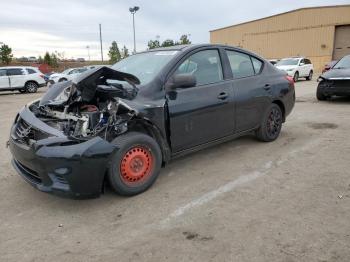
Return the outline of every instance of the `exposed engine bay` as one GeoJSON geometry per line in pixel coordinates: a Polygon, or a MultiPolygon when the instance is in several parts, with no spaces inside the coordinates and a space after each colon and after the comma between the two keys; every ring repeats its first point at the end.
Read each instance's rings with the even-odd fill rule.
{"type": "Polygon", "coordinates": [[[129,121],[138,113],[122,100],[125,99],[133,99],[136,95],[138,90],[135,85],[140,82],[135,76],[117,71],[107,67],[103,67],[83,73],[76,81],[63,82],[52,86],[39,102],[32,104],[30,110],[42,121],[48,125],[60,131],[66,136],[73,138],[84,139],[88,139],[92,137],[99,136],[107,140],[127,131],[129,121]],[[125,85],[118,82],[107,82],[110,80],[115,80],[124,81],[125,85]]]}

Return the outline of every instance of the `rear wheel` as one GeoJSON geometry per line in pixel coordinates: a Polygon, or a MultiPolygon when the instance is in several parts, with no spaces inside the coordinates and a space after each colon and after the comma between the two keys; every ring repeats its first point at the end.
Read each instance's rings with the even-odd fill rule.
{"type": "Polygon", "coordinates": [[[36,93],[38,88],[38,84],[34,82],[27,82],[25,86],[25,91],[29,93],[36,93]]]}
{"type": "Polygon", "coordinates": [[[294,82],[297,82],[299,78],[299,73],[297,72],[296,71],[293,77],[294,82]]]}
{"type": "Polygon", "coordinates": [[[278,138],[279,135],[281,130],[282,126],[283,117],[281,108],[276,104],[272,103],[266,112],[260,127],[256,133],[257,138],[262,141],[266,142],[270,142],[273,141],[278,138]]]}
{"type": "Polygon", "coordinates": [[[138,194],[143,192],[149,188],[154,183],[158,176],[160,171],[162,160],[162,156],[160,148],[157,142],[151,137],[142,133],[134,132],[130,132],[116,138],[112,143],[119,149],[112,155],[110,169],[109,167],[108,175],[109,181],[111,186],[115,192],[121,195],[130,196],[138,194]]]}
{"type": "Polygon", "coordinates": [[[306,80],[310,81],[311,79],[312,81],[313,73],[312,69],[309,73],[309,74],[306,78],[306,80]]]}

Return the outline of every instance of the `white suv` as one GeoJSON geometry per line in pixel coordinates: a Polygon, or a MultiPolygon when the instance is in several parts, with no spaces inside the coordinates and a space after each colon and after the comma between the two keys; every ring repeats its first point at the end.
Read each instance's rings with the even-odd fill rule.
{"type": "Polygon", "coordinates": [[[309,59],[302,57],[293,57],[291,58],[286,58],[282,59],[275,65],[278,69],[286,71],[289,76],[293,77],[295,83],[296,82],[297,82],[300,77],[305,78],[307,79],[305,80],[312,80],[312,78],[314,70],[313,65],[309,59]]]}
{"type": "Polygon", "coordinates": [[[10,67],[0,67],[0,91],[13,91],[17,90],[24,94],[26,92],[31,93],[35,93],[39,87],[42,87],[46,85],[46,81],[45,81],[44,76],[37,68],[33,67],[17,67],[14,66],[10,67]]]}

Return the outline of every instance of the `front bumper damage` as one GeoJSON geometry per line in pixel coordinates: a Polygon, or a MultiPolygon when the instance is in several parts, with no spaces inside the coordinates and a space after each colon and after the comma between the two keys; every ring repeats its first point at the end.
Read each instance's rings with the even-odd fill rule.
{"type": "Polygon", "coordinates": [[[9,141],[9,145],[13,158],[12,163],[17,172],[30,184],[41,191],[72,198],[91,198],[99,196],[102,190],[105,174],[109,165],[111,155],[117,148],[109,142],[98,137],[85,141],[72,140],[64,135],[59,131],[47,125],[35,116],[27,107],[23,107],[12,127],[9,141]],[[27,142],[21,139],[22,133],[34,131],[45,133],[46,138],[35,141],[27,142]],[[26,125],[22,123],[31,123],[26,125]]]}

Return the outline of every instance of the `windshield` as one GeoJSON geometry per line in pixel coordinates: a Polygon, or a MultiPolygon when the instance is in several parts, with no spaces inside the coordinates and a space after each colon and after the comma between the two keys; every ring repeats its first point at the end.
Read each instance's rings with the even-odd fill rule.
{"type": "Polygon", "coordinates": [[[280,60],[279,63],[278,61],[276,65],[279,66],[294,65],[298,65],[299,59],[282,59],[284,60],[280,60]]]}
{"type": "Polygon", "coordinates": [[[71,69],[67,69],[62,72],[62,74],[67,74],[73,69],[69,68],[71,69]]]}
{"type": "Polygon", "coordinates": [[[350,68],[350,56],[346,56],[344,57],[337,63],[336,64],[333,68],[334,69],[346,69],[350,68]]]}
{"type": "Polygon", "coordinates": [[[140,80],[141,84],[145,84],[149,83],[174,56],[179,51],[155,51],[151,52],[136,54],[128,57],[113,65],[112,68],[116,70],[134,75],[140,80]]]}

